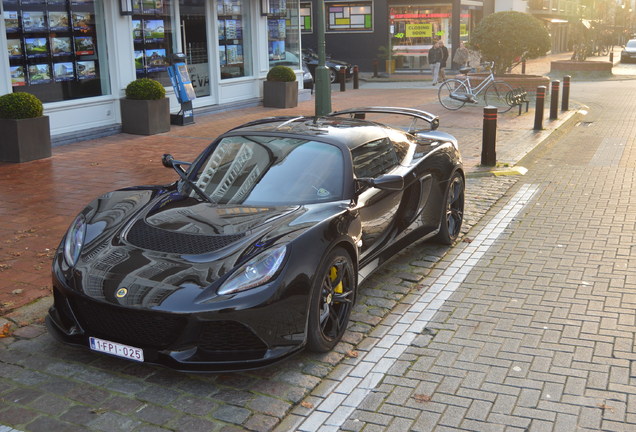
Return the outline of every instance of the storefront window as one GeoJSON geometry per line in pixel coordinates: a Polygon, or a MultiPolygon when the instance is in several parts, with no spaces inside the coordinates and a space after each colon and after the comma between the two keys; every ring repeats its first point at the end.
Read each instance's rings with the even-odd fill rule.
{"type": "Polygon", "coordinates": [[[132,21],[136,74],[137,78],[145,77],[154,79],[166,86],[171,85],[167,70],[169,59],[173,52],[172,47],[172,24],[170,12],[171,0],[133,0],[133,14],[132,21]]]}
{"type": "Polygon", "coordinates": [[[110,92],[107,71],[102,4],[100,0],[3,0],[3,16],[5,24],[12,86],[14,91],[22,91],[34,94],[44,102],[54,102],[102,95],[110,92]]]}
{"type": "Polygon", "coordinates": [[[247,8],[244,4],[244,0],[217,0],[218,29],[219,51],[219,60],[221,72],[221,79],[227,79],[248,76],[251,72],[245,60],[249,57],[246,44],[247,39],[248,23],[247,8]]]}
{"type": "Polygon", "coordinates": [[[327,15],[327,31],[372,31],[373,27],[372,2],[341,2],[335,3],[327,2],[325,3],[327,15]]]}
{"type": "Polygon", "coordinates": [[[312,2],[300,2],[300,28],[303,33],[313,33],[312,7],[312,2]]]}
{"type": "Polygon", "coordinates": [[[277,65],[285,65],[295,69],[300,69],[300,34],[298,14],[298,0],[290,0],[285,3],[287,8],[273,11],[268,18],[268,44],[270,67],[277,65]]]}
{"type": "Polygon", "coordinates": [[[433,7],[417,6],[410,6],[406,7],[390,7],[390,13],[391,23],[394,29],[392,44],[393,56],[401,60],[397,67],[405,69],[422,69],[428,66],[428,52],[435,40],[442,39],[450,50],[450,41],[451,6],[437,6],[433,7]]]}

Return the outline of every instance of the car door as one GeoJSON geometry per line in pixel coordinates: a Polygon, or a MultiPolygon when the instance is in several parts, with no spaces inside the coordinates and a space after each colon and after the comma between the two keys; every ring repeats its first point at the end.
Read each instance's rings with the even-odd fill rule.
{"type": "MultiPolygon", "coordinates": [[[[356,207],[361,223],[361,236],[358,243],[360,254],[360,258],[363,263],[370,259],[396,235],[393,228],[395,218],[403,195],[402,191],[383,190],[376,188],[368,188],[358,193],[356,207]]],[[[388,137],[366,143],[352,150],[353,167],[356,178],[376,178],[384,174],[390,174],[396,172],[399,168],[400,158],[388,137]]]]}

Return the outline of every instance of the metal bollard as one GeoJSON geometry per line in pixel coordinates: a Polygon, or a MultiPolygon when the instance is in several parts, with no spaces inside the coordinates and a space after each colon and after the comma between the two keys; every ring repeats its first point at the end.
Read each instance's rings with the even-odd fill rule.
{"type": "Polygon", "coordinates": [[[353,68],[353,89],[359,89],[359,69],[357,65],[356,64],[353,68]]]}
{"type": "Polygon", "coordinates": [[[522,60],[522,69],[521,73],[525,75],[526,73],[526,60],[524,60],[526,59],[522,60]]]}
{"type": "Polygon", "coordinates": [[[544,107],[546,91],[546,86],[537,86],[536,96],[535,119],[534,126],[534,130],[542,130],[543,128],[544,107]]]}
{"type": "Polygon", "coordinates": [[[551,90],[550,119],[555,121],[558,117],[558,103],[559,95],[560,81],[556,80],[552,81],[551,90]]]}
{"type": "Polygon", "coordinates": [[[612,64],[613,62],[613,52],[610,52],[609,56],[609,60],[612,64]]]}
{"type": "Polygon", "coordinates": [[[484,108],[483,127],[481,162],[481,166],[496,166],[496,151],[495,146],[496,140],[497,118],[497,108],[492,106],[488,106],[484,108]]]}
{"type": "Polygon", "coordinates": [[[379,77],[378,72],[378,60],[373,60],[373,77],[375,78],[379,77]]]}
{"type": "Polygon", "coordinates": [[[562,101],[561,110],[566,112],[569,108],[569,104],[570,84],[571,78],[569,75],[565,75],[563,79],[563,90],[562,101]]]}
{"type": "Polygon", "coordinates": [[[346,90],[346,71],[344,67],[343,67],[339,69],[338,76],[339,81],[340,85],[340,91],[343,92],[346,90]]]}

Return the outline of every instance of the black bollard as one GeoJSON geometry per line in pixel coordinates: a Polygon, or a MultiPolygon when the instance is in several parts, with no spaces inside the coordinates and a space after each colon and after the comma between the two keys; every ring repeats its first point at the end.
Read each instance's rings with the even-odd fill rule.
{"type": "Polygon", "coordinates": [[[343,66],[341,69],[340,67],[338,74],[340,86],[340,91],[343,92],[346,90],[346,70],[343,66]]]}
{"type": "Polygon", "coordinates": [[[571,78],[569,75],[565,75],[563,79],[563,90],[562,101],[561,110],[566,112],[569,108],[569,104],[570,84],[571,78]]]}
{"type": "Polygon", "coordinates": [[[495,146],[496,140],[497,118],[497,108],[492,106],[488,106],[484,108],[483,127],[482,149],[481,158],[481,166],[496,166],[496,151],[495,146]]]}
{"type": "Polygon", "coordinates": [[[555,121],[558,117],[558,103],[559,95],[560,81],[556,80],[552,82],[551,89],[550,119],[555,121]]]}
{"type": "Polygon", "coordinates": [[[356,64],[353,68],[353,89],[359,89],[359,69],[357,65],[356,64]]]}
{"type": "Polygon", "coordinates": [[[609,56],[609,60],[612,64],[613,62],[613,52],[610,52],[609,56]]]}
{"type": "Polygon", "coordinates": [[[526,74],[526,60],[524,60],[526,59],[522,60],[522,72],[520,73],[525,74],[526,74]]]}
{"type": "Polygon", "coordinates": [[[535,119],[534,126],[534,130],[542,130],[543,128],[544,107],[546,91],[546,86],[537,86],[536,96],[535,119]]]}
{"type": "Polygon", "coordinates": [[[373,60],[373,77],[375,78],[379,77],[378,72],[378,60],[373,60]]]}

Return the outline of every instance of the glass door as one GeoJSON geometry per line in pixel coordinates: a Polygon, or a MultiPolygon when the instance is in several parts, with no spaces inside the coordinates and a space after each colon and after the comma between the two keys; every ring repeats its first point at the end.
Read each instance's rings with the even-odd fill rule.
{"type": "Polygon", "coordinates": [[[210,80],[209,55],[207,41],[206,10],[206,0],[179,0],[180,10],[180,18],[181,34],[183,51],[186,56],[186,60],[190,77],[197,97],[209,96],[211,94],[210,85],[210,80]]]}

